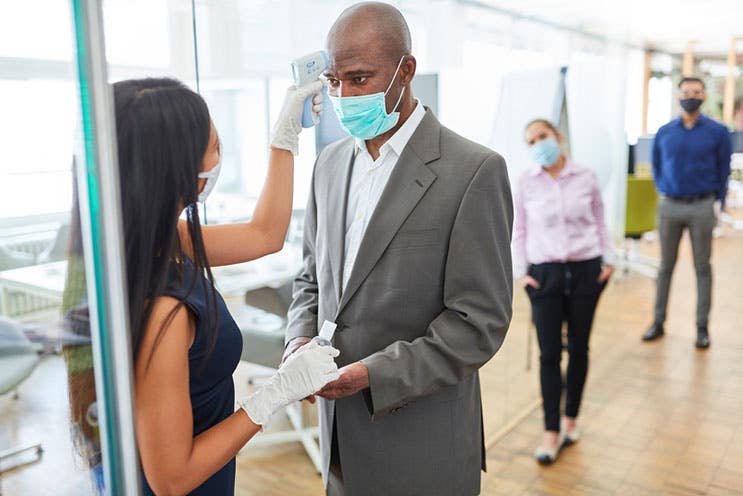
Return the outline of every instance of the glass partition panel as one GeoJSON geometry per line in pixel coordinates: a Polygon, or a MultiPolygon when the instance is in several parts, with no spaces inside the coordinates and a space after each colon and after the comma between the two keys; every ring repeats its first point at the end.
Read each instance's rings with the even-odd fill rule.
{"type": "Polygon", "coordinates": [[[137,494],[139,481],[131,411],[130,362],[120,250],[121,246],[112,113],[105,73],[99,2],[34,0],[4,4],[0,13],[1,37],[14,43],[3,43],[0,55],[0,106],[3,110],[2,147],[6,152],[0,162],[0,331],[0,491],[4,494],[137,494]]]}

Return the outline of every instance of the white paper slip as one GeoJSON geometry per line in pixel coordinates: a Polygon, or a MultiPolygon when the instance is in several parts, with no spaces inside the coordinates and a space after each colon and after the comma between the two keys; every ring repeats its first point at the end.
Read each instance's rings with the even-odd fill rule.
{"type": "Polygon", "coordinates": [[[338,324],[325,320],[319,332],[319,338],[330,343],[331,343],[338,324]]]}

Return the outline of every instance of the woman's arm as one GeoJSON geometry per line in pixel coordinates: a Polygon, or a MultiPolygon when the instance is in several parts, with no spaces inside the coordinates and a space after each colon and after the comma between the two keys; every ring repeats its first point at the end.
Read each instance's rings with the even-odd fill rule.
{"type": "MultiPolygon", "coordinates": [[[[268,172],[265,184],[260,195],[252,218],[250,222],[219,225],[203,225],[201,230],[210,266],[219,266],[250,261],[281,250],[291,219],[293,196],[294,158],[290,151],[271,147],[268,172]]],[[[178,227],[181,243],[186,253],[191,255],[191,245],[186,220],[179,220],[178,227]]]]}
{"type": "Polygon", "coordinates": [[[330,382],[338,379],[339,375],[334,359],[340,352],[330,346],[321,346],[315,342],[309,344],[286,361],[274,375],[242,403],[240,409],[222,421],[195,437],[193,433],[193,418],[189,390],[189,366],[188,353],[195,336],[194,324],[188,311],[182,306],[170,320],[169,315],[178,304],[178,299],[162,297],[157,299],[135,361],[135,416],[138,446],[144,472],[152,489],[159,495],[186,494],[200,485],[230,461],[276,412],[290,403],[315,393],[330,382]],[[164,330],[158,339],[158,332],[164,324],[164,330]]]}
{"type": "MultiPolygon", "coordinates": [[[[293,194],[294,156],[298,153],[298,136],[302,129],[301,118],[305,99],[314,95],[313,100],[313,111],[319,115],[322,110],[322,83],[318,81],[299,88],[290,87],[287,92],[279,118],[273,130],[267,177],[252,218],[250,222],[224,225],[202,226],[202,235],[210,266],[219,266],[250,261],[278,251],[282,249],[291,218],[293,194]]],[[[178,229],[182,247],[187,254],[192,255],[190,242],[186,221],[179,221],[178,229]]]]}
{"type": "Polygon", "coordinates": [[[612,241],[605,222],[603,201],[600,186],[596,174],[592,173],[593,177],[591,206],[597,228],[604,263],[613,265],[614,261],[614,250],[612,241]]]}
{"type": "Polygon", "coordinates": [[[599,276],[599,282],[607,282],[613,273],[615,261],[615,255],[612,241],[605,222],[604,209],[600,186],[596,175],[592,173],[593,177],[592,194],[592,198],[591,205],[597,228],[602,254],[603,264],[604,266],[599,276]]]}
{"type": "Polygon", "coordinates": [[[218,424],[194,438],[193,430],[192,406],[190,401],[188,351],[193,341],[194,333],[193,324],[185,307],[180,308],[164,330],[158,344],[154,346],[159,329],[167,321],[169,313],[177,306],[178,300],[168,297],[161,297],[155,304],[151,320],[145,333],[135,366],[137,441],[144,471],[151,488],[158,494],[185,494],[196,488],[232,459],[248,440],[254,436],[260,429],[242,409],[218,424]]]}
{"type": "Polygon", "coordinates": [[[526,175],[522,175],[518,182],[514,197],[514,213],[512,243],[512,247],[514,278],[519,279],[526,275],[527,270],[526,249],[527,225],[527,215],[524,203],[523,192],[524,194],[523,185],[526,179],[526,175]]]}

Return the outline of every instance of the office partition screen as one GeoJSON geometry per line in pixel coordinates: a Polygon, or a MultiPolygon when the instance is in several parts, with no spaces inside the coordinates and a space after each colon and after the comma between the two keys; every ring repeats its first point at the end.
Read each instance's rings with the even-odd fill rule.
{"type": "Polygon", "coordinates": [[[46,2],[35,1],[2,10],[6,33],[17,33],[24,44],[5,46],[0,61],[4,69],[0,80],[8,100],[4,117],[15,124],[2,134],[11,140],[5,149],[26,148],[18,160],[2,160],[3,185],[13,191],[11,204],[0,213],[0,358],[0,393],[11,393],[0,420],[2,493],[13,494],[137,494],[140,474],[137,461],[132,410],[131,360],[122,259],[122,244],[114,124],[103,39],[103,16],[99,1],[46,2]],[[53,21],[32,22],[40,11],[54,11],[53,21]],[[54,129],[38,123],[53,122],[54,129]]]}

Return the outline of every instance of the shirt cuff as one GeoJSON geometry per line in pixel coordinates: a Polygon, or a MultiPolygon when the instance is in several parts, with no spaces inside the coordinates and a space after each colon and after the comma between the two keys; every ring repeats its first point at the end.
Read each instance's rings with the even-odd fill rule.
{"type": "Polygon", "coordinates": [[[514,259],[513,266],[513,276],[514,280],[519,279],[527,274],[528,270],[528,264],[524,261],[514,259]]]}
{"type": "Polygon", "coordinates": [[[602,256],[602,263],[606,265],[612,265],[612,266],[616,265],[616,257],[615,253],[613,249],[608,249],[610,250],[605,251],[602,256]]]}

